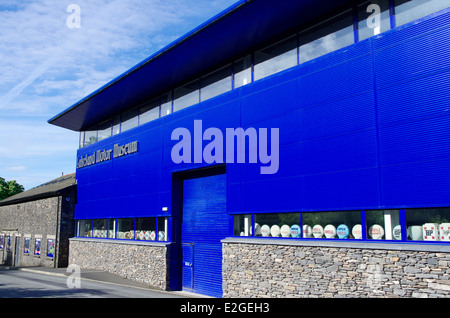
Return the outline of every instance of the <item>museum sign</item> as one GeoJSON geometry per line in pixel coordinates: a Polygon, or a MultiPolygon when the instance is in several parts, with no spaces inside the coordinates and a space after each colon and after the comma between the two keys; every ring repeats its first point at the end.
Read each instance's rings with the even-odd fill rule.
{"type": "Polygon", "coordinates": [[[103,149],[94,151],[92,154],[87,154],[77,159],[77,169],[79,169],[99,163],[106,161],[108,161],[131,154],[138,152],[138,142],[134,141],[123,145],[118,144],[114,144],[113,149],[103,149]]]}

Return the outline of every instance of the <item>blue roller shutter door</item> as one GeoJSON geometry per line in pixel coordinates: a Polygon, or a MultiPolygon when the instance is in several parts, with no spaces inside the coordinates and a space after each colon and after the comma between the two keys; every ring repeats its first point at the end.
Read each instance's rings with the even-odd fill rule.
{"type": "Polygon", "coordinates": [[[192,291],[198,293],[216,297],[222,297],[222,248],[221,239],[225,238],[228,234],[228,227],[229,221],[226,209],[226,174],[220,174],[206,177],[189,179],[183,181],[183,215],[182,234],[183,256],[182,264],[183,270],[183,289],[192,291]]]}

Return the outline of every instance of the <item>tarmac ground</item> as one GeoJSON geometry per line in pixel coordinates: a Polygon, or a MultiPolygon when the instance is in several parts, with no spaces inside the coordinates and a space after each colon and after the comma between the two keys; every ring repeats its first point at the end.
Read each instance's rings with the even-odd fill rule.
{"type": "MultiPolygon", "coordinates": [[[[80,272],[80,280],[101,282],[107,284],[152,290],[156,292],[165,293],[170,297],[170,294],[183,297],[196,298],[209,298],[208,296],[182,291],[166,291],[155,288],[148,285],[131,280],[108,272],[97,270],[79,268],[80,272]]],[[[69,268],[32,267],[12,267],[0,265],[0,270],[16,270],[45,275],[58,276],[68,278],[74,271],[69,268]]]]}

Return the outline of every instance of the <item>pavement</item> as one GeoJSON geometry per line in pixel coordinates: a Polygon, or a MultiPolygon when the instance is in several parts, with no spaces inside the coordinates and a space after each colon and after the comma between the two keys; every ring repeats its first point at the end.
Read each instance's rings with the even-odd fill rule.
{"type": "MultiPolygon", "coordinates": [[[[183,291],[166,291],[155,288],[145,284],[141,283],[104,271],[80,268],[80,279],[83,280],[95,281],[115,285],[125,286],[135,288],[150,289],[158,292],[184,296],[194,298],[211,298],[207,296],[183,291]]],[[[11,267],[0,265],[0,269],[6,269],[17,270],[36,273],[44,275],[48,275],[64,277],[70,276],[74,271],[69,268],[63,268],[37,267],[11,267]]]]}

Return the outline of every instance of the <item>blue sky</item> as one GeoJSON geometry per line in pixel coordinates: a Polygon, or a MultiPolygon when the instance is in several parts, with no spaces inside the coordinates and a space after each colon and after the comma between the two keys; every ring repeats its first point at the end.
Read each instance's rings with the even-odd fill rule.
{"type": "Polygon", "coordinates": [[[79,133],[47,124],[48,120],[160,49],[233,4],[235,0],[10,0],[0,0],[0,176],[8,180],[15,180],[27,190],[65,174],[75,172],[79,133]],[[80,28],[69,28],[66,22],[71,13],[65,10],[71,3],[80,7],[80,28]]]}

